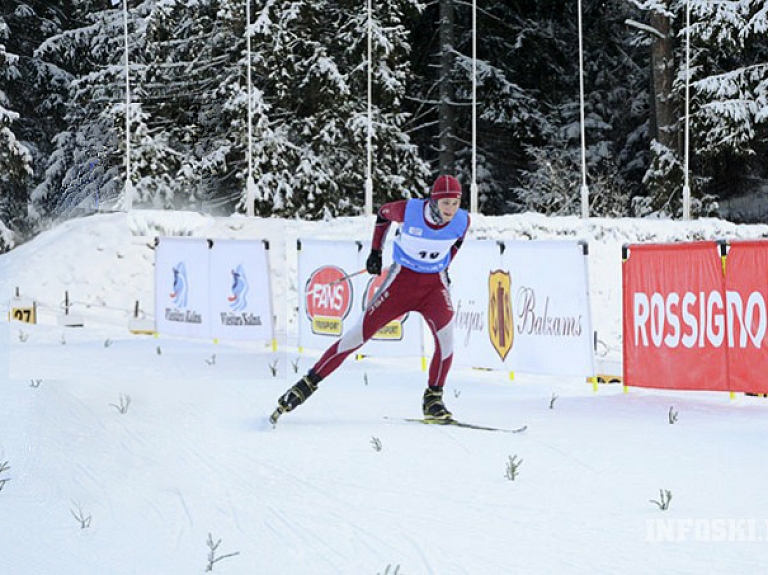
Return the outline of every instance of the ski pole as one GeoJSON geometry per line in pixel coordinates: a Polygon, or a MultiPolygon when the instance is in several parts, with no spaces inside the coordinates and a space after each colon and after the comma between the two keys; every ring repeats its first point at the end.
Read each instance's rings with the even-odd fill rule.
{"type": "Polygon", "coordinates": [[[327,284],[325,285],[332,286],[346,280],[366,272],[367,270],[368,269],[364,268],[360,270],[347,275],[342,277],[327,284]]]}
{"type": "Polygon", "coordinates": [[[323,287],[330,287],[347,280],[353,277],[361,274],[367,271],[367,269],[364,269],[357,271],[350,274],[346,275],[327,284],[322,284],[322,286],[318,284],[315,285],[312,290],[307,293],[312,293],[316,292],[323,287]]]}

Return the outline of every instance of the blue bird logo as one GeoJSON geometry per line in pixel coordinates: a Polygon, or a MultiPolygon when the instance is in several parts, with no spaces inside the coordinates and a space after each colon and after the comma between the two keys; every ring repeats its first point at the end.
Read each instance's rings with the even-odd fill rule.
{"type": "Polygon", "coordinates": [[[231,289],[232,295],[227,298],[231,309],[234,311],[241,311],[247,307],[247,295],[249,287],[245,271],[241,263],[239,264],[235,270],[231,270],[233,281],[231,289]]]}

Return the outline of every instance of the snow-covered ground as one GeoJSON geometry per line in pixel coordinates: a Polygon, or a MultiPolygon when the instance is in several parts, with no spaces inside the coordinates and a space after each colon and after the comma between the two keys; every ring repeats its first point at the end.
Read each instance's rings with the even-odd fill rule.
{"type": "MultiPolygon", "coordinates": [[[[372,218],[343,218],[327,222],[169,215],[128,219],[125,214],[105,214],[69,222],[0,257],[3,317],[13,291],[40,302],[39,325],[0,322],[0,369],[10,377],[0,385],[0,574],[100,574],[183,575],[207,572],[227,574],[346,574],[671,573],[758,573],[768,569],[768,467],[763,463],[768,443],[768,399],[739,395],[624,389],[616,385],[599,386],[597,393],[583,380],[546,377],[457,369],[450,374],[446,401],[458,418],[499,427],[529,426],[525,433],[510,434],[413,424],[389,418],[418,417],[425,376],[418,361],[374,359],[347,362],[302,408],[283,417],[275,430],[265,422],[279,394],[310,366],[320,350],[296,353],[296,238],[305,237],[368,239],[372,218]],[[218,238],[269,239],[280,347],[276,353],[260,343],[219,343],[129,334],[126,323],[135,301],[152,311],[152,235],[162,226],[167,231],[218,238]],[[85,328],[58,328],[56,318],[65,290],[85,320],[85,328]],[[668,511],[654,504],[663,488],[673,494],[668,511]],[[515,480],[508,478],[510,458],[521,462],[515,480]],[[210,557],[209,534],[219,545],[210,557]],[[670,425],[670,408],[679,418],[670,425]]],[[[767,226],[737,226],[718,220],[684,222],[558,218],[524,215],[474,218],[471,237],[506,239],[578,238],[588,240],[593,322],[605,349],[620,349],[621,244],[635,242],[768,236],[767,226]]]]}

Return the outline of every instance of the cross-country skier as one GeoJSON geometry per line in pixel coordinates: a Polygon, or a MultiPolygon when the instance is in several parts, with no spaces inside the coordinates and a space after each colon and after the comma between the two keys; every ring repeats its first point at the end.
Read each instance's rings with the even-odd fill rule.
{"type": "Polygon", "coordinates": [[[385,282],[368,305],[360,320],[335,343],[329,347],[311,369],[279,398],[277,408],[270,419],[275,423],[281,414],[292,410],[303,403],[317,388],[319,383],[337,369],[348,356],[358,349],[386,324],[407,312],[420,312],[434,336],[435,350],[430,364],[428,384],[423,397],[423,414],[426,419],[451,419],[452,415],[443,403],[443,387],[452,362],[453,348],[453,308],[448,288],[449,284],[447,269],[462,244],[470,223],[469,213],[460,208],[462,190],[457,178],[443,174],[434,182],[429,199],[400,200],[385,204],[379,210],[373,235],[371,251],[365,266],[369,274],[378,275],[382,272],[382,245],[392,221],[400,224],[393,246],[393,263],[385,282]]]}

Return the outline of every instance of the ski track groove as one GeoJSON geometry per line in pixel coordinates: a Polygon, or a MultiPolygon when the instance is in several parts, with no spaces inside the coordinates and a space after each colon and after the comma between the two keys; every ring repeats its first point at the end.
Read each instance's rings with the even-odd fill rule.
{"type": "MultiPolygon", "coordinates": [[[[293,521],[288,519],[281,513],[276,512],[273,507],[269,507],[275,519],[283,525],[289,532],[292,537],[281,537],[281,540],[288,541],[293,540],[300,541],[304,544],[312,540],[319,544],[314,546],[310,545],[309,548],[316,550],[321,547],[332,555],[341,555],[336,549],[333,542],[329,543],[309,529],[307,529],[293,521]]],[[[335,564],[337,563],[323,553],[314,556],[325,563],[332,568],[334,573],[343,573],[345,569],[335,564]]],[[[347,558],[340,556],[342,564],[347,558]]],[[[279,531],[275,530],[278,535],[282,535],[279,531]]]]}
{"type": "Polygon", "coordinates": [[[184,512],[186,516],[190,529],[194,529],[194,522],[192,516],[185,500],[184,496],[178,488],[174,488],[173,491],[178,498],[184,512]]]}

